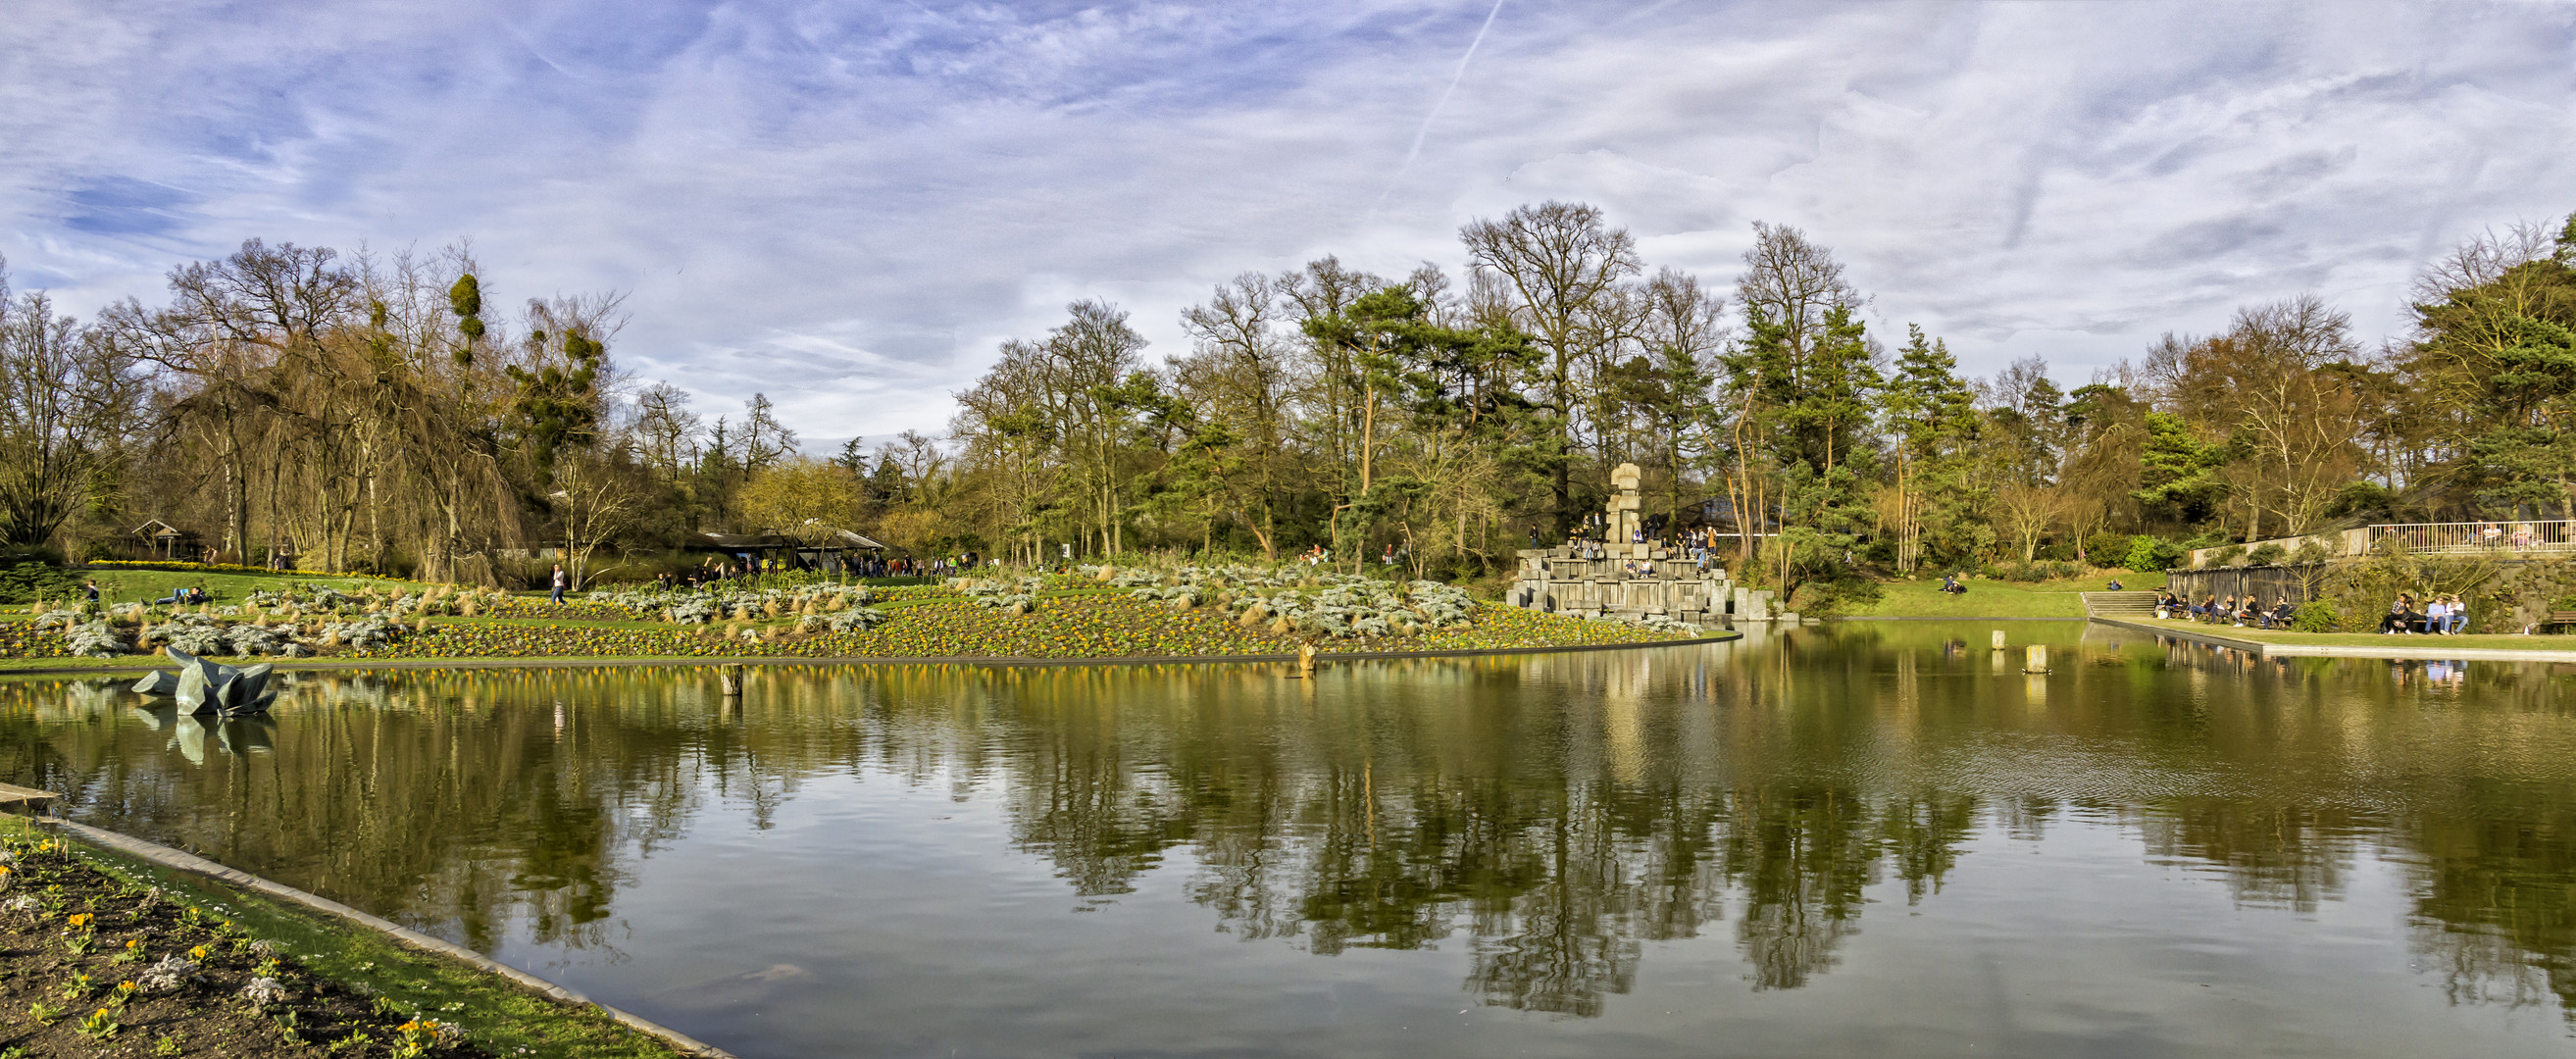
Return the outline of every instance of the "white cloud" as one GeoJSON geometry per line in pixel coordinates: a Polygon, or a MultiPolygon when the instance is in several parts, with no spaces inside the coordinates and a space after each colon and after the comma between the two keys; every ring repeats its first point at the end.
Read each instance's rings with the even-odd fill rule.
{"type": "Polygon", "coordinates": [[[764,389],[810,440],[935,427],[1002,337],[1040,334],[1074,296],[1116,298],[1166,353],[1181,346],[1176,310],[1234,272],[1283,268],[1324,252],[1390,274],[1425,259],[1454,264],[1459,223],[1549,196],[1597,201],[1638,233],[1651,258],[1725,284],[1754,218],[1798,224],[1839,252],[1889,328],[1920,321],[1980,370],[2037,351],[2073,380],[2166,331],[2214,328],[2235,305],[2314,289],[2342,301],[2370,333],[2399,329],[2403,283],[2422,260],[2470,229],[2569,211],[2572,8],[2436,5],[1506,5],[1446,104],[1426,126],[1491,4],[1192,5],[622,4],[125,5],[20,0],[0,37],[0,236],[22,286],[53,286],[71,306],[157,292],[162,270],[253,236],[346,246],[473,238],[503,297],[612,287],[632,292],[619,354],[639,374],[693,388],[713,415],[764,389]]]}

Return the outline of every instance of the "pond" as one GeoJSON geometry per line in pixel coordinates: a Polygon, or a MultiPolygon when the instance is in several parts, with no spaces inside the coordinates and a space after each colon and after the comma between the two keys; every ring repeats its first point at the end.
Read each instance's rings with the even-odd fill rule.
{"type": "Polygon", "coordinates": [[[0,685],[0,779],[70,792],[72,817],[185,848],[458,941],[747,1056],[2284,1055],[2566,1054],[2576,974],[2576,666],[2256,659],[2079,623],[1847,622],[1695,648],[1335,665],[1304,681],[1273,665],[1004,668],[946,666],[755,668],[738,703],[703,669],[415,671],[302,676],[266,722],[202,727],[116,689],[41,679],[0,685]],[[2051,645],[2051,673],[2023,674],[2023,645],[2051,645]]]}

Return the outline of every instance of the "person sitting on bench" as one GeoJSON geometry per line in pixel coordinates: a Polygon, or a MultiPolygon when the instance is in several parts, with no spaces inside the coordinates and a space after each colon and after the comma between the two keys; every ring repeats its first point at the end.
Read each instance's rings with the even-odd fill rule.
{"type": "Polygon", "coordinates": [[[2278,599],[2274,607],[2262,615],[2260,627],[2274,629],[2286,629],[2295,614],[2297,608],[2284,596],[2278,599]]]}
{"type": "Polygon", "coordinates": [[[2414,601],[2409,593],[2400,593],[2390,605],[2387,615],[2383,618],[2380,631],[2384,634],[2411,634],[2413,626],[2421,619],[2414,611],[2414,601]]]}

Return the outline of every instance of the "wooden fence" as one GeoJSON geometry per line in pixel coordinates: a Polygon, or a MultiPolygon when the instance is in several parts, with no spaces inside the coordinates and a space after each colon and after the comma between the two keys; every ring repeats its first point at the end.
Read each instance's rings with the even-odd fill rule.
{"type": "Polygon", "coordinates": [[[2222,599],[2232,595],[2241,599],[2250,592],[2264,607],[2285,596],[2295,604],[2305,604],[2310,598],[2303,575],[2312,577],[2321,572],[2319,563],[2307,566],[2287,565],[2234,567],[2207,569],[2174,570],[2167,573],[2167,586],[2175,595],[2196,601],[2207,595],[2222,599]]]}

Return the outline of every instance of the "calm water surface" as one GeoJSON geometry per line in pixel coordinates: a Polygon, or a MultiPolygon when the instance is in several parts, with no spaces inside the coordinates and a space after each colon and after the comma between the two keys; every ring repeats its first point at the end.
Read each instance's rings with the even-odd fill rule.
{"type": "Polygon", "coordinates": [[[719,699],[711,670],[411,672],[303,677],[267,722],[205,728],[116,690],[51,681],[0,685],[0,779],[72,792],[75,818],[187,848],[451,938],[750,1056],[2220,1055],[2567,1055],[2576,970],[2576,666],[2251,659],[2068,623],[1901,623],[1815,627],[1713,648],[1339,666],[1303,682],[1274,667],[756,669],[739,705],[719,699]],[[2019,645],[2054,644],[2054,673],[2024,676],[2019,645]]]}

